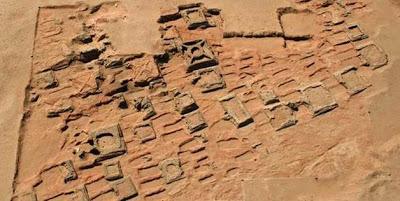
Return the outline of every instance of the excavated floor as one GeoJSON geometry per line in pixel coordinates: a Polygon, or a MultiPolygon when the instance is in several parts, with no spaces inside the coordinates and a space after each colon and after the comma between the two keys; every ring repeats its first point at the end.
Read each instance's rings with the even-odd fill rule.
{"type": "Polygon", "coordinates": [[[353,16],[369,12],[370,6],[362,0],[342,1],[308,1],[256,0],[248,8],[245,1],[204,1],[197,3],[180,1],[170,2],[108,2],[95,5],[79,4],[40,7],[37,17],[32,63],[31,80],[26,90],[25,111],[21,131],[13,200],[45,201],[72,200],[86,201],[131,200],[274,200],[374,200],[372,191],[381,192],[381,188],[396,188],[397,181],[388,171],[372,171],[382,156],[367,156],[365,150],[371,142],[368,105],[371,98],[382,90],[372,78],[389,64],[390,57],[369,35],[353,16]],[[361,168],[357,175],[348,171],[355,168],[361,168]]]}

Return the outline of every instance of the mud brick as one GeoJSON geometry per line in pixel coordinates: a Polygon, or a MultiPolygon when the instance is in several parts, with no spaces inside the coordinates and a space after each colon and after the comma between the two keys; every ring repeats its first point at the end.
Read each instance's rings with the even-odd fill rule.
{"type": "Polygon", "coordinates": [[[132,71],[132,78],[134,82],[135,86],[142,87],[149,86],[150,82],[158,79],[162,76],[161,75],[159,68],[153,57],[147,56],[145,56],[145,57],[134,60],[133,61],[129,63],[133,66],[132,71]]]}
{"type": "Polygon", "coordinates": [[[182,51],[186,60],[187,66],[187,72],[192,72],[192,71],[216,65],[218,64],[217,59],[208,44],[205,40],[201,39],[202,40],[197,40],[186,42],[182,45],[182,51]]]}
{"type": "Polygon", "coordinates": [[[34,77],[32,84],[32,87],[36,88],[37,87],[40,89],[48,89],[57,87],[59,83],[54,74],[52,71],[48,71],[46,72],[45,72],[35,75],[35,79],[34,77]]]}
{"type": "Polygon", "coordinates": [[[130,177],[128,177],[117,181],[112,184],[113,189],[117,196],[119,201],[123,201],[136,197],[138,194],[138,192],[130,177]]]}
{"type": "Polygon", "coordinates": [[[195,101],[190,93],[180,93],[176,95],[174,99],[175,99],[175,107],[177,111],[181,114],[186,114],[191,112],[197,109],[198,107],[195,101]]]}
{"type": "Polygon", "coordinates": [[[228,94],[228,95],[219,99],[220,102],[224,109],[227,116],[236,126],[237,127],[241,127],[249,124],[253,122],[254,121],[250,114],[244,106],[237,98],[234,94],[228,94]]]}
{"type": "Polygon", "coordinates": [[[150,118],[155,115],[156,115],[156,112],[150,99],[146,96],[144,97],[135,97],[132,102],[137,111],[146,113],[145,114],[145,117],[144,115],[143,120],[146,120],[150,118]]]}
{"type": "Polygon", "coordinates": [[[183,178],[183,173],[184,173],[181,167],[180,160],[178,159],[172,158],[174,159],[169,158],[171,159],[166,159],[160,162],[159,167],[161,171],[162,175],[162,176],[167,184],[177,181],[183,178]]]}
{"type": "Polygon", "coordinates": [[[93,42],[93,35],[90,34],[86,32],[82,32],[84,33],[81,33],[76,36],[72,39],[72,42],[80,44],[87,44],[93,42]]]}
{"type": "Polygon", "coordinates": [[[318,116],[319,115],[335,109],[338,105],[335,100],[332,96],[330,92],[324,87],[322,83],[319,82],[305,87],[301,89],[302,94],[305,96],[306,101],[309,105],[312,111],[314,116],[318,116]]]}
{"type": "Polygon", "coordinates": [[[64,183],[66,183],[73,180],[77,179],[78,177],[73,165],[72,161],[70,160],[66,160],[68,161],[63,162],[61,165],[63,172],[65,172],[64,183]]]}
{"type": "Polygon", "coordinates": [[[357,68],[354,66],[349,66],[335,73],[335,76],[339,83],[341,83],[348,91],[349,95],[354,95],[359,93],[363,91],[370,86],[369,85],[362,77],[357,74],[357,68]]]}
{"type": "Polygon", "coordinates": [[[105,58],[99,59],[99,63],[100,63],[106,68],[110,69],[114,69],[118,68],[125,67],[129,68],[132,61],[135,61],[141,58],[144,58],[145,54],[143,53],[137,53],[135,54],[115,54],[106,56],[105,58]]]}
{"type": "Polygon", "coordinates": [[[296,3],[302,3],[309,2],[311,0],[295,0],[296,3]]]}
{"type": "Polygon", "coordinates": [[[329,25],[329,24],[332,20],[332,12],[330,11],[322,11],[317,13],[321,18],[322,20],[321,21],[323,22],[325,26],[329,25]]]}
{"type": "Polygon", "coordinates": [[[139,124],[135,127],[133,133],[134,131],[134,135],[138,136],[140,139],[142,144],[148,141],[154,140],[156,137],[156,135],[153,127],[151,122],[150,121],[139,124]]]}
{"type": "Polygon", "coordinates": [[[263,90],[259,92],[260,97],[262,100],[264,104],[264,105],[268,105],[273,104],[279,102],[279,99],[278,98],[272,90],[263,90]]]}
{"type": "Polygon", "coordinates": [[[159,79],[154,80],[149,83],[149,89],[153,90],[159,88],[164,88],[168,85],[167,84],[163,78],[159,78],[159,79]]]}
{"type": "Polygon", "coordinates": [[[179,34],[175,26],[169,25],[171,26],[165,26],[160,28],[161,36],[162,40],[162,44],[166,52],[175,52],[179,50],[177,49],[180,49],[182,45],[182,40],[179,35],[179,34]]]}
{"type": "Polygon", "coordinates": [[[73,153],[76,157],[77,160],[75,162],[76,167],[81,170],[84,169],[92,168],[96,163],[96,157],[93,153],[97,152],[97,149],[92,145],[88,143],[82,143],[75,147],[78,149],[74,149],[73,153]]]}
{"type": "Polygon", "coordinates": [[[177,38],[179,38],[179,34],[176,28],[176,26],[172,25],[167,25],[169,26],[164,26],[160,27],[161,37],[164,40],[169,40],[177,38]]]}
{"type": "Polygon", "coordinates": [[[179,47],[179,43],[178,40],[172,39],[163,39],[162,44],[163,47],[166,52],[177,52],[179,47]]]}
{"type": "Polygon", "coordinates": [[[87,63],[94,60],[99,58],[99,57],[102,52],[99,48],[89,45],[84,45],[83,47],[82,45],[79,56],[79,60],[85,63],[87,63]]]}
{"type": "Polygon", "coordinates": [[[161,9],[161,13],[159,19],[158,18],[158,23],[165,23],[167,22],[176,20],[180,18],[181,17],[179,13],[179,9],[175,7],[168,7],[170,8],[165,8],[161,9]]]}
{"type": "Polygon", "coordinates": [[[122,178],[123,176],[122,170],[121,169],[120,162],[118,161],[114,162],[112,162],[110,163],[104,164],[104,169],[105,179],[109,181],[110,181],[122,178]]]}
{"type": "Polygon", "coordinates": [[[42,71],[48,70],[52,70],[56,71],[64,69],[70,66],[74,59],[74,55],[72,53],[70,54],[64,55],[60,55],[55,58],[55,61],[54,58],[51,64],[50,64],[48,68],[42,69],[42,71]]]}
{"type": "Polygon", "coordinates": [[[214,91],[225,88],[225,82],[220,73],[214,68],[210,68],[206,69],[198,70],[195,73],[195,78],[193,79],[193,83],[201,88],[201,93],[206,93],[214,91]]]}
{"type": "Polygon", "coordinates": [[[90,201],[89,195],[87,189],[85,185],[81,186],[81,187],[76,189],[74,193],[74,197],[73,195],[74,200],[76,199],[78,201],[90,201]]]}
{"type": "Polygon", "coordinates": [[[17,199],[15,200],[17,201],[37,201],[37,197],[35,192],[28,192],[30,193],[25,193],[20,196],[19,195],[17,199]]]}
{"type": "Polygon", "coordinates": [[[118,102],[118,107],[122,109],[127,109],[129,106],[127,101],[124,95],[122,93],[120,96],[119,95],[117,100],[118,102]]]}
{"type": "Polygon", "coordinates": [[[361,55],[361,58],[367,66],[371,67],[374,69],[379,68],[387,64],[388,62],[388,57],[386,53],[379,47],[376,45],[372,43],[368,43],[358,46],[357,48],[359,51],[361,55]]]}
{"type": "Polygon", "coordinates": [[[88,153],[84,153],[82,154],[81,154],[78,162],[76,162],[77,168],[81,170],[89,169],[94,167],[99,164],[96,162],[96,158],[97,159],[95,155],[89,155],[88,153]]]}
{"type": "Polygon", "coordinates": [[[107,128],[101,129],[97,131],[92,132],[91,135],[92,138],[94,143],[94,147],[100,152],[97,156],[96,161],[100,161],[115,157],[124,154],[126,151],[126,147],[122,132],[118,123],[114,125],[107,128]]]}
{"type": "Polygon", "coordinates": [[[298,82],[292,77],[294,76],[285,76],[285,77],[277,79],[275,86],[276,86],[276,92],[278,96],[285,96],[295,92],[298,91],[298,82]]]}
{"type": "Polygon", "coordinates": [[[297,122],[296,118],[295,118],[293,109],[288,106],[284,103],[280,102],[269,106],[265,109],[267,109],[267,115],[268,115],[271,126],[277,131],[287,128],[296,124],[297,122]]]}
{"type": "Polygon", "coordinates": [[[53,107],[47,109],[47,116],[48,118],[59,117],[61,113],[72,112],[74,109],[74,107],[70,101],[61,100],[57,102],[52,106],[53,107]]]}
{"type": "Polygon", "coordinates": [[[202,3],[186,3],[188,4],[184,4],[178,5],[178,9],[181,11],[182,10],[194,8],[200,7],[204,4],[202,3]]]}
{"type": "Polygon", "coordinates": [[[162,34],[161,36],[164,41],[172,40],[177,39],[179,38],[179,34],[175,26],[167,26],[161,30],[164,31],[160,34],[162,34]]]}
{"type": "Polygon", "coordinates": [[[207,127],[207,124],[204,119],[202,115],[199,111],[197,111],[192,113],[191,113],[184,116],[184,121],[187,128],[190,133],[193,133],[201,130],[207,127]]]}
{"type": "Polygon", "coordinates": [[[363,30],[362,30],[358,24],[350,24],[348,25],[347,26],[347,31],[349,36],[352,41],[357,41],[362,40],[368,38],[368,35],[365,34],[363,30]]]}
{"type": "Polygon", "coordinates": [[[102,85],[101,89],[103,93],[107,96],[112,96],[119,93],[126,92],[128,90],[128,86],[126,85],[121,85],[123,84],[116,82],[112,82],[114,83],[104,84],[102,85]]]}
{"type": "Polygon", "coordinates": [[[206,28],[210,26],[210,24],[207,19],[204,13],[204,9],[201,7],[194,7],[196,8],[191,8],[180,11],[181,15],[187,24],[188,25],[188,29],[191,30],[198,28],[206,28]]]}
{"type": "Polygon", "coordinates": [[[103,79],[102,78],[102,73],[98,70],[91,70],[89,71],[84,71],[74,74],[69,80],[72,86],[77,89],[77,95],[79,95],[84,98],[88,97],[89,96],[100,92],[98,89],[100,84],[99,80],[103,79]]]}
{"type": "Polygon", "coordinates": [[[328,37],[328,42],[333,45],[340,45],[345,44],[350,42],[351,40],[346,32],[338,32],[328,37]]]}
{"type": "Polygon", "coordinates": [[[111,56],[107,57],[104,61],[104,66],[107,68],[111,68],[111,69],[115,68],[119,68],[123,66],[124,63],[123,58],[124,57],[118,56],[111,56]]]}
{"type": "Polygon", "coordinates": [[[361,2],[358,0],[339,0],[335,2],[337,3],[337,4],[344,8],[354,5],[358,4],[359,3],[361,2]]]}

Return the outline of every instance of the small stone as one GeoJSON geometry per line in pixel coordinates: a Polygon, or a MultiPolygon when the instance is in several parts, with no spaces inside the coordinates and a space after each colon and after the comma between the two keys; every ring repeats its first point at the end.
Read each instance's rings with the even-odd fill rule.
{"type": "Polygon", "coordinates": [[[30,96],[30,102],[35,102],[39,99],[40,95],[35,92],[32,92],[30,96]]]}
{"type": "Polygon", "coordinates": [[[119,95],[118,102],[119,100],[118,105],[118,107],[121,109],[127,109],[129,107],[125,97],[123,96],[125,95],[121,95],[120,97],[119,95]]]}
{"type": "Polygon", "coordinates": [[[86,46],[81,49],[79,57],[79,60],[85,63],[87,63],[93,60],[98,59],[101,53],[102,53],[100,49],[99,51],[99,48],[91,46],[86,46]]]}
{"type": "Polygon", "coordinates": [[[100,9],[102,5],[103,4],[100,4],[93,6],[89,8],[90,12],[90,14],[92,14],[100,10],[100,9]]]}
{"type": "Polygon", "coordinates": [[[80,34],[73,39],[73,42],[81,43],[83,44],[87,44],[93,42],[92,36],[90,34],[86,33],[81,33],[83,34],[80,34]]]}
{"type": "Polygon", "coordinates": [[[61,164],[61,166],[66,173],[65,177],[64,178],[64,183],[66,183],[73,180],[77,179],[78,177],[73,165],[72,161],[70,160],[66,161],[61,164]]]}
{"type": "Polygon", "coordinates": [[[52,107],[53,108],[48,109],[47,113],[47,117],[50,118],[55,117],[59,117],[61,113],[70,112],[72,112],[74,109],[72,104],[68,102],[62,101],[58,102],[52,107]]]}
{"type": "Polygon", "coordinates": [[[104,62],[104,66],[107,68],[118,68],[123,66],[123,58],[119,57],[111,57],[107,58],[104,62]]]}
{"type": "Polygon", "coordinates": [[[37,87],[41,89],[47,89],[54,88],[58,86],[58,81],[55,76],[53,72],[51,71],[47,71],[42,73],[41,73],[36,76],[33,81],[32,84],[33,87],[37,87]]]}
{"type": "Polygon", "coordinates": [[[140,112],[144,112],[145,113],[145,117],[144,115],[143,120],[146,120],[155,115],[156,115],[156,112],[151,102],[151,100],[147,97],[138,97],[133,100],[133,104],[136,110],[140,112]]]}

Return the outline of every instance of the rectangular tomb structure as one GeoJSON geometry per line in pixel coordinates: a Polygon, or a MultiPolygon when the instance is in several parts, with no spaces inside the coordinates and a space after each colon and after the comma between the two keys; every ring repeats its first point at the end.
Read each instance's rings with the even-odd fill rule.
{"type": "Polygon", "coordinates": [[[179,48],[180,48],[182,44],[182,40],[176,28],[176,26],[170,25],[163,25],[165,26],[161,26],[160,31],[161,32],[162,44],[163,47],[166,52],[177,52],[179,48]]]}
{"type": "Polygon", "coordinates": [[[329,36],[327,40],[328,40],[329,43],[335,46],[346,44],[350,42],[351,42],[351,40],[346,32],[342,31],[340,32],[334,33],[333,35],[329,36]]]}
{"type": "Polygon", "coordinates": [[[210,26],[210,24],[204,13],[204,8],[200,7],[195,7],[186,9],[180,11],[181,15],[185,21],[188,26],[188,29],[191,30],[199,28],[206,28],[210,26]]]}
{"type": "Polygon", "coordinates": [[[139,97],[135,97],[131,102],[136,110],[136,111],[145,113],[143,114],[145,115],[141,118],[144,120],[146,120],[156,115],[157,114],[154,108],[150,98],[147,96],[141,96],[139,97]]]}
{"type": "Polygon", "coordinates": [[[67,160],[67,161],[62,162],[60,168],[61,166],[61,169],[64,173],[65,174],[64,179],[64,183],[66,183],[73,180],[77,179],[77,177],[78,177],[73,165],[73,164],[71,160],[67,160]]]}
{"type": "Polygon", "coordinates": [[[261,90],[259,93],[259,95],[262,100],[264,104],[264,105],[268,105],[273,104],[279,102],[279,98],[276,95],[272,90],[261,90]]]}
{"type": "Polygon", "coordinates": [[[266,111],[267,115],[269,118],[270,123],[273,128],[277,131],[287,128],[296,124],[297,123],[297,119],[295,117],[293,109],[289,107],[286,103],[281,102],[267,106],[266,111]]]}
{"type": "Polygon", "coordinates": [[[150,82],[162,78],[161,73],[158,65],[153,56],[145,56],[142,58],[140,58],[132,60],[128,62],[133,68],[132,67],[131,78],[133,79],[135,86],[140,87],[142,87],[149,86],[150,82]]]}
{"type": "Polygon", "coordinates": [[[363,91],[367,88],[369,87],[369,85],[365,80],[364,78],[357,74],[357,68],[354,66],[348,66],[337,72],[335,74],[336,79],[347,89],[350,95],[354,95],[359,93],[363,91]]]}
{"type": "Polygon", "coordinates": [[[354,24],[354,23],[352,24],[348,24],[347,27],[347,31],[349,36],[352,41],[357,41],[362,40],[368,38],[368,35],[362,30],[358,24],[354,24]]]}
{"type": "Polygon", "coordinates": [[[42,89],[48,89],[57,87],[59,85],[58,80],[57,80],[53,71],[48,71],[37,74],[35,74],[31,84],[33,86],[31,87],[42,89]]]}
{"type": "Polygon", "coordinates": [[[137,196],[138,194],[138,192],[130,177],[126,177],[128,178],[123,178],[119,180],[118,180],[112,184],[112,187],[118,198],[118,200],[123,201],[128,200],[137,196]]]}
{"type": "Polygon", "coordinates": [[[103,165],[104,169],[105,179],[109,181],[111,181],[122,178],[123,176],[122,170],[121,169],[120,162],[118,161],[114,162],[107,163],[103,165]]]}
{"type": "Polygon", "coordinates": [[[216,65],[218,64],[217,59],[213,52],[209,46],[206,40],[202,39],[198,39],[200,40],[196,40],[185,42],[182,46],[182,51],[187,63],[187,72],[192,72],[192,71],[216,65]]]}
{"type": "Polygon", "coordinates": [[[183,178],[183,169],[182,171],[180,160],[176,158],[169,158],[164,160],[159,163],[159,169],[161,170],[162,176],[167,184],[177,181],[183,178]]]}
{"type": "Polygon", "coordinates": [[[367,43],[357,47],[357,49],[360,53],[360,56],[364,63],[364,65],[368,66],[374,69],[380,68],[388,63],[388,57],[386,53],[379,47],[373,43],[367,43]]]}
{"type": "Polygon", "coordinates": [[[238,99],[234,94],[227,94],[229,95],[223,97],[219,100],[228,118],[234,123],[236,127],[242,127],[247,125],[253,122],[254,121],[250,114],[243,104],[238,99]]]}
{"type": "Polygon", "coordinates": [[[83,201],[90,201],[89,195],[87,189],[85,185],[82,185],[82,186],[76,189],[74,193],[74,197],[76,200],[83,201]]]}
{"type": "Polygon", "coordinates": [[[126,151],[126,147],[122,132],[120,127],[119,124],[116,124],[106,128],[100,129],[91,133],[91,137],[92,137],[94,143],[94,147],[99,151],[99,155],[97,156],[96,161],[100,161],[115,157],[124,154],[126,151]]]}
{"type": "Polygon", "coordinates": [[[197,109],[198,107],[194,99],[190,93],[188,92],[186,93],[177,93],[174,98],[175,102],[175,107],[177,111],[181,114],[186,114],[191,112],[197,109]]]}
{"type": "Polygon", "coordinates": [[[301,91],[305,98],[307,103],[312,111],[314,116],[317,116],[332,110],[336,108],[338,105],[336,101],[331,94],[323,85],[320,81],[316,83],[312,84],[305,87],[301,89],[301,91]]]}
{"type": "Polygon", "coordinates": [[[201,130],[207,127],[207,124],[204,119],[202,115],[199,111],[195,111],[195,112],[188,114],[184,116],[184,121],[189,133],[193,133],[201,130]]]}
{"type": "Polygon", "coordinates": [[[147,121],[140,124],[135,127],[133,133],[140,138],[141,143],[144,143],[155,139],[156,137],[156,136],[152,123],[149,121],[147,121]]]}
{"type": "Polygon", "coordinates": [[[217,90],[225,88],[225,82],[222,76],[218,71],[216,68],[207,68],[209,69],[204,69],[196,71],[196,74],[193,83],[201,88],[201,92],[204,93],[212,92],[217,90]]]}

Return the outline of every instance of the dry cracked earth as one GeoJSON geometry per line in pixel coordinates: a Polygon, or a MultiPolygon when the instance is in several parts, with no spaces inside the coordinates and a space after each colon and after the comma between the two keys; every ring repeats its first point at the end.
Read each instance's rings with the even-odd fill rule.
{"type": "Polygon", "coordinates": [[[300,201],[400,201],[400,138],[396,129],[399,107],[395,92],[398,85],[399,66],[395,66],[399,50],[399,2],[355,0],[265,0],[239,1],[227,0],[194,2],[190,1],[145,1],[95,2],[39,4],[34,20],[32,58],[25,95],[16,156],[16,167],[10,195],[11,201],[94,201],[137,200],[300,201]]]}

